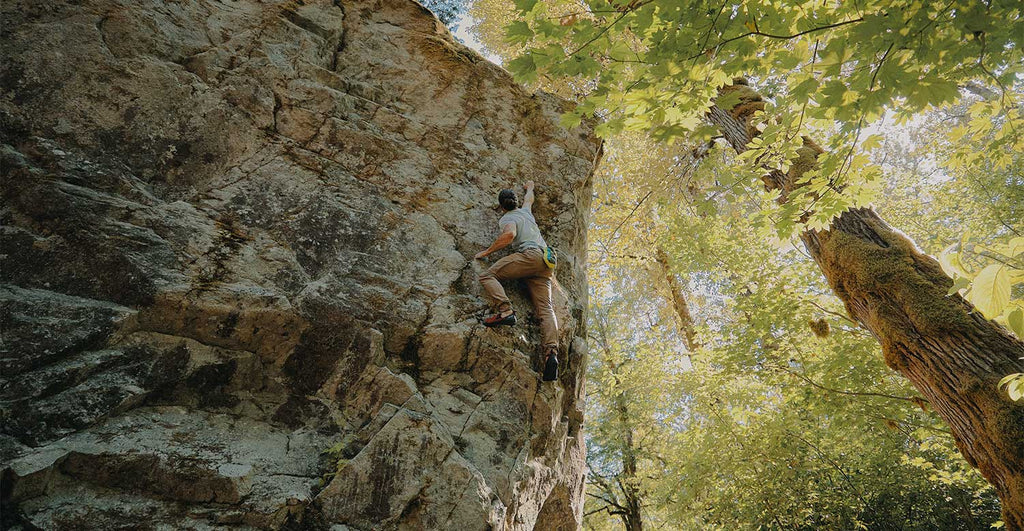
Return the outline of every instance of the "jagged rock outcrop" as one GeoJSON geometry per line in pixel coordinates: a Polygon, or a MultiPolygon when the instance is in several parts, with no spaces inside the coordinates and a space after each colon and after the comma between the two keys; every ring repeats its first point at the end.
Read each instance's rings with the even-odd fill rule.
{"type": "MultiPolygon", "coordinates": [[[[411,0],[8,1],[1,4],[0,63],[2,139],[0,423],[0,462],[3,468],[2,526],[26,529],[141,528],[446,529],[566,529],[580,525],[583,481],[582,398],[586,294],[583,262],[592,170],[601,148],[589,127],[566,131],[556,125],[565,103],[550,95],[525,93],[506,73],[454,41],[429,13],[411,0]],[[560,254],[562,373],[559,383],[539,382],[536,322],[496,332],[477,324],[484,307],[471,257],[495,237],[495,193],[527,179],[538,181],[537,218],[560,254]]],[[[529,315],[523,290],[512,290],[521,315],[529,315]]]]}

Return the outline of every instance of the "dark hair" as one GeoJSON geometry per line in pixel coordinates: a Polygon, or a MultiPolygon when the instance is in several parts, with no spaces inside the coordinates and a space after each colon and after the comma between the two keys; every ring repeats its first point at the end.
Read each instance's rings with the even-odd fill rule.
{"type": "Polygon", "coordinates": [[[498,199],[500,206],[507,211],[515,210],[518,206],[518,201],[515,192],[509,189],[504,189],[499,192],[498,199]]]}

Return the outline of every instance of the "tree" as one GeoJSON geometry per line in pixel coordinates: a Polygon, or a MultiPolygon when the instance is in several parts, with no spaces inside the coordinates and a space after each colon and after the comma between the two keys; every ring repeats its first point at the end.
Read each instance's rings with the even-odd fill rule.
{"type": "Polygon", "coordinates": [[[630,504],[622,485],[634,485],[643,527],[689,529],[779,527],[828,528],[981,529],[998,517],[998,504],[991,489],[957,454],[951,438],[902,378],[885,370],[873,340],[843,315],[839,302],[824,295],[827,286],[811,274],[813,264],[790,246],[782,257],[776,248],[752,246],[748,242],[768,238],[774,229],[745,221],[762,207],[756,200],[730,201],[721,193],[732,186],[729,151],[716,147],[708,152],[650,142],[639,135],[621,135],[607,141],[605,160],[595,176],[595,197],[588,264],[591,283],[591,361],[588,373],[587,441],[590,469],[585,528],[620,529],[630,504]],[[688,323],[675,303],[682,298],[690,312],[688,323]],[[629,454],[635,455],[635,475],[627,465],[629,454]],[[688,335],[695,339],[694,348],[687,348],[688,335]],[[621,403],[628,415],[615,414],[621,403]]]}
{"type": "MultiPolygon", "coordinates": [[[[952,284],[935,260],[917,251],[911,242],[864,205],[867,185],[879,176],[856,149],[863,124],[881,116],[890,102],[907,117],[931,105],[953,102],[959,95],[958,85],[987,82],[1000,91],[1003,106],[1014,108],[1012,88],[1022,64],[1021,6],[1016,2],[899,3],[885,0],[829,4],[794,2],[688,3],[648,0],[624,2],[590,1],[587,6],[519,0],[517,6],[526,19],[510,26],[508,36],[533,45],[509,66],[523,81],[541,75],[594,78],[596,87],[564,124],[570,126],[583,115],[598,112],[608,118],[600,131],[643,130],[666,140],[698,133],[706,115],[780,201],[778,228],[783,235],[796,231],[851,315],[881,342],[887,364],[904,374],[921,391],[949,424],[959,448],[995,487],[1002,501],[1008,527],[1024,529],[1024,409],[1000,394],[995,384],[1006,374],[1023,370],[1024,345],[1005,329],[979,315],[962,297],[945,297],[952,284]],[[776,99],[774,106],[745,84],[730,84],[733,76],[756,75],[776,99]],[[826,137],[824,149],[800,133],[811,126],[826,137]],[[839,124],[833,132],[825,122],[839,124]]],[[[1021,142],[1013,137],[996,147],[998,155],[1021,142]]]]}
{"type": "MultiPolygon", "coordinates": [[[[946,296],[953,284],[935,259],[921,253],[909,239],[889,226],[869,207],[844,210],[825,230],[808,229],[801,234],[801,239],[835,292],[845,303],[847,312],[872,333],[881,344],[887,365],[907,377],[949,424],[962,454],[993,484],[1003,503],[1005,520],[1011,528],[1024,528],[1024,410],[1002,395],[997,384],[1005,375],[1024,370],[1024,344],[997,324],[986,319],[960,296],[946,296]]],[[[741,93],[740,102],[728,110],[713,106],[710,114],[712,122],[719,126],[732,146],[741,154],[758,134],[750,120],[763,98],[741,83],[723,88],[724,93],[741,93]]],[[[780,191],[782,200],[799,187],[804,174],[817,168],[816,158],[824,151],[806,138],[798,160],[786,173],[774,168],[765,179],[767,189],[780,191]]]]}
{"type": "MultiPolygon", "coordinates": [[[[852,317],[879,339],[887,364],[911,380],[950,426],[962,453],[995,487],[1003,503],[1006,526],[1024,529],[1024,409],[1000,394],[996,383],[1006,374],[1023,371],[1024,345],[1000,326],[982,317],[960,296],[945,296],[953,284],[935,261],[864,206],[880,173],[856,150],[878,142],[877,136],[860,139],[864,124],[881,117],[890,103],[903,116],[958,99],[960,86],[979,82],[1000,93],[1001,108],[1015,110],[1013,86],[1024,64],[1021,8],[1018,2],[905,3],[888,0],[826,4],[803,2],[684,3],[653,0],[551,4],[520,0],[516,3],[525,20],[510,25],[509,38],[532,44],[528,51],[509,65],[521,80],[529,81],[539,75],[593,79],[595,89],[563,123],[570,127],[585,114],[597,112],[607,118],[600,131],[645,130],[661,140],[714,134],[702,127],[706,114],[747,164],[748,175],[762,177],[767,190],[780,200],[775,225],[782,236],[797,233],[852,317]],[[772,105],[744,84],[730,84],[737,75],[754,75],[775,100],[772,105]],[[800,133],[816,129],[824,148],[800,133]]],[[[989,156],[1013,158],[1021,123],[1012,124],[989,156]]],[[[1021,121],[1008,112],[999,115],[1005,121],[1021,121]]]]}
{"type": "MultiPolygon", "coordinates": [[[[1012,284],[1024,277],[1024,171],[1020,166],[1021,145],[1001,156],[991,148],[997,137],[1013,138],[1012,126],[1017,119],[1002,120],[993,114],[993,106],[999,95],[978,90],[973,86],[968,89],[978,97],[965,97],[963,102],[929,115],[914,126],[901,128],[897,138],[887,142],[877,159],[891,176],[878,206],[896,226],[901,226],[927,253],[938,257],[944,271],[954,279],[954,287],[986,317],[991,318],[1015,332],[1018,337],[1024,337],[1024,290],[1013,291],[1012,284]],[[925,158],[913,152],[935,153],[925,158]],[[982,201],[964,201],[976,197],[982,201]]],[[[1004,377],[1001,386],[1013,400],[1024,400],[1024,375],[1004,377]]]]}
{"type": "MultiPolygon", "coordinates": [[[[742,217],[729,212],[722,216],[681,216],[672,220],[666,238],[673,264],[685,271],[713,271],[719,280],[714,283],[725,304],[703,312],[722,317],[726,323],[717,334],[705,335],[707,347],[695,354],[693,379],[683,381],[695,405],[693,415],[704,420],[689,424],[683,434],[695,462],[714,456],[712,468],[730,474],[726,482],[696,464],[685,463],[675,475],[708,502],[707,519],[691,526],[774,527],[804,526],[836,528],[971,528],[988,523],[970,515],[970,481],[952,462],[928,449],[950,441],[934,427],[934,419],[917,409],[918,398],[883,372],[882,364],[870,358],[877,350],[827,298],[819,282],[811,282],[809,262],[777,257],[776,249],[746,245],[750,241],[768,237],[768,231],[748,228],[742,217]],[[911,465],[925,462],[967,482],[962,486],[930,481],[911,465]],[[944,502],[953,499],[962,512],[944,502]]],[[[711,168],[703,182],[710,181],[719,168],[711,168]]],[[[786,254],[799,256],[795,249],[786,254]]]]}
{"type": "Polygon", "coordinates": [[[588,416],[591,427],[587,432],[589,466],[586,515],[591,528],[596,522],[617,519],[623,529],[641,531],[647,522],[657,519],[662,508],[650,495],[650,489],[664,480],[663,467],[667,436],[670,431],[664,416],[666,405],[678,404],[677,387],[664,384],[674,380],[682,369],[668,343],[662,341],[657,327],[645,326],[639,328],[621,325],[631,319],[636,306],[630,298],[616,299],[604,298],[605,303],[594,303],[589,318],[594,354],[591,359],[588,416]]]}
{"type": "Polygon", "coordinates": [[[613,351],[612,341],[609,335],[609,324],[606,315],[595,312],[591,320],[597,333],[594,342],[601,352],[599,358],[608,376],[608,386],[596,394],[608,397],[607,418],[600,425],[615,430],[608,439],[619,444],[600,446],[600,453],[591,453],[591,469],[588,479],[592,492],[587,493],[599,503],[597,508],[590,511],[588,515],[603,511],[610,516],[620,517],[624,529],[628,531],[641,531],[643,527],[644,494],[638,470],[640,454],[647,450],[636,439],[636,428],[640,420],[635,409],[631,411],[631,400],[636,398],[625,384],[624,378],[631,376],[625,365],[636,360],[636,356],[624,357],[613,351]],[[614,462],[608,462],[609,456],[614,462]]]}

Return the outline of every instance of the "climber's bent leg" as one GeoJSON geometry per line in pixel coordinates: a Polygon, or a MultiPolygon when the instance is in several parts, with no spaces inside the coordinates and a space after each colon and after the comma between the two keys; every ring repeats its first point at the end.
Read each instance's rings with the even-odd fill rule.
{"type": "Polygon", "coordinates": [[[499,281],[520,278],[533,274],[536,259],[526,253],[514,253],[500,259],[478,277],[488,300],[501,314],[512,310],[511,303],[499,281]]]}
{"type": "Polygon", "coordinates": [[[483,288],[485,296],[493,307],[495,307],[500,311],[511,309],[511,304],[499,280],[499,276],[504,265],[507,264],[511,256],[506,256],[496,262],[488,269],[480,274],[478,278],[483,288]]]}

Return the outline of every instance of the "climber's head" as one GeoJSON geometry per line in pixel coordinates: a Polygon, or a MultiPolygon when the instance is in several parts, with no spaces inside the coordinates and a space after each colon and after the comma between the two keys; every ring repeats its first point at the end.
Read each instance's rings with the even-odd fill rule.
{"type": "Polygon", "coordinates": [[[509,189],[504,189],[499,192],[498,199],[500,205],[504,210],[509,211],[515,210],[518,206],[518,201],[515,192],[509,189]]]}

